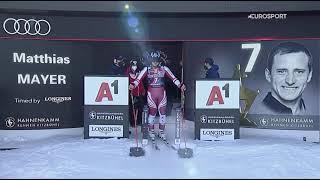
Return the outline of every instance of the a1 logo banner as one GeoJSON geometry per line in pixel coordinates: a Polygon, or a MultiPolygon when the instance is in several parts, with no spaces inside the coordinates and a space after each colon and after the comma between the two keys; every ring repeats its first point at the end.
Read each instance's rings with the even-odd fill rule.
{"type": "Polygon", "coordinates": [[[237,109],[239,108],[240,84],[238,80],[202,80],[200,81],[196,81],[196,109],[237,109]]]}
{"type": "Polygon", "coordinates": [[[129,94],[128,86],[129,82],[128,81],[128,77],[115,76],[113,77],[108,76],[104,77],[85,76],[84,79],[84,105],[128,105],[128,92],[129,94]]]}

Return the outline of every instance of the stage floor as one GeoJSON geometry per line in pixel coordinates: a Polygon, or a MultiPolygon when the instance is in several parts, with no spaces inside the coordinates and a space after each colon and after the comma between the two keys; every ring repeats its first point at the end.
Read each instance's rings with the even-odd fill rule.
{"type": "MultiPolygon", "coordinates": [[[[135,142],[132,133],[130,139],[119,139],[115,138],[107,139],[83,139],[83,135],[61,135],[33,140],[21,137],[17,138],[6,138],[2,136],[0,139],[0,147],[17,147],[20,149],[5,151],[0,151],[0,178],[122,178],[320,178],[320,144],[300,140],[284,136],[283,137],[264,133],[256,133],[260,129],[256,130],[245,128],[240,128],[240,139],[233,141],[202,141],[194,140],[194,125],[192,121],[186,121],[186,131],[187,147],[193,148],[194,152],[194,157],[190,159],[183,159],[179,158],[177,152],[169,148],[159,140],[160,151],[152,149],[151,145],[145,147],[146,154],[142,157],[129,157],[129,148],[135,146],[135,142]]],[[[174,121],[175,116],[169,116],[167,129],[169,142],[172,142],[174,135],[174,121]]],[[[181,146],[184,147],[183,140],[181,146]]]]}

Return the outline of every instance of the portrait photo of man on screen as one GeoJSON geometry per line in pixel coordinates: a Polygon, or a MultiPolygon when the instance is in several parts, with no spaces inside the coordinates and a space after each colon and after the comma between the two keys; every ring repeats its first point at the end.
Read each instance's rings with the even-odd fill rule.
{"type": "Polygon", "coordinates": [[[312,55],[306,47],[301,44],[294,42],[283,42],[274,47],[268,55],[267,66],[265,69],[265,77],[271,86],[271,88],[267,94],[264,98],[262,103],[264,107],[265,113],[270,114],[278,114],[301,115],[305,115],[308,109],[306,107],[303,97],[303,93],[309,82],[311,81],[313,69],[312,66],[312,55]]]}

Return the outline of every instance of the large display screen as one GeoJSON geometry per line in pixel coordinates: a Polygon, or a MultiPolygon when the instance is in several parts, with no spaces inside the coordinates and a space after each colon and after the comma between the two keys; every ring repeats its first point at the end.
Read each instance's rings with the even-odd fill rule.
{"type": "MultiPolygon", "coordinates": [[[[240,82],[240,97],[241,120],[240,125],[262,128],[313,130],[319,128],[319,44],[320,34],[318,23],[305,23],[309,22],[317,22],[320,17],[320,12],[282,12],[281,18],[257,18],[249,13],[201,14],[170,14],[163,16],[156,14],[119,14],[95,16],[62,16],[50,14],[13,14],[0,13],[0,51],[1,61],[0,94],[1,100],[0,129],[38,129],[83,127],[83,79],[85,75],[112,75],[111,68],[115,58],[120,56],[124,57],[127,64],[134,58],[139,59],[141,67],[150,65],[145,53],[156,50],[162,55],[163,65],[168,66],[176,77],[185,83],[186,87],[185,112],[186,119],[193,121],[195,108],[195,81],[211,76],[207,70],[212,66],[205,66],[205,59],[211,58],[220,78],[238,78],[240,82]],[[137,18],[137,22],[134,26],[128,21],[132,15],[137,18]]],[[[169,110],[171,104],[180,102],[180,96],[179,89],[168,79],[166,85],[169,110]]]]}

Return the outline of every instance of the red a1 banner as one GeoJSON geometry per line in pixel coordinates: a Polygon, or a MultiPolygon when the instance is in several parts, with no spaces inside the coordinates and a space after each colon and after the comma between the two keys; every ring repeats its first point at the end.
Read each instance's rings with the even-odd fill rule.
{"type": "Polygon", "coordinates": [[[128,86],[129,82],[127,76],[85,76],[84,79],[84,138],[99,138],[122,137],[129,137],[129,123],[128,92],[129,94],[128,86]]]}
{"type": "Polygon", "coordinates": [[[196,112],[195,129],[195,133],[196,139],[205,140],[233,140],[239,138],[240,112],[239,110],[240,106],[240,98],[239,100],[240,87],[239,80],[228,79],[208,80],[197,80],[196,83],[195,102],[196,112]]]}

